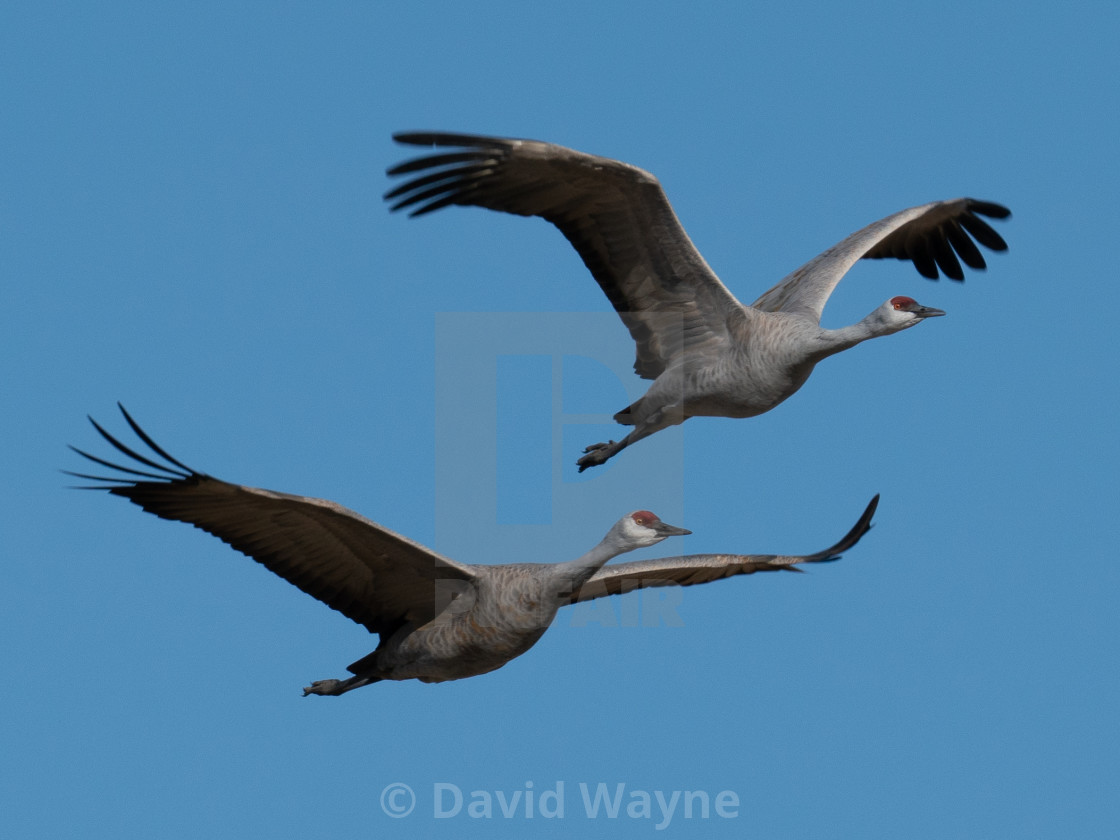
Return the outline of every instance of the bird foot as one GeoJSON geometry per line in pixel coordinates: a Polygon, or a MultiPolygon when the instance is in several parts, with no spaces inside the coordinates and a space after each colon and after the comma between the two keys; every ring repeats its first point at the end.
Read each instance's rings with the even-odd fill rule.
{"type": "Polygon", "coordinates": [[[599,443],[588,446],[584,450],[584,455],[577,462],[580,474],[590,467],[601,465],[606,462],[613,454],[612,448],[615,443],[613,440],[606,443],[599,443]]]}
{"type": "Polygon", "coordinates": [[[310,686],[303,688],[303,696],[307,696],[311,694],[316,694],[325,696],[330,695],[337,695],[342,693],[339,689],[342,685],[342,681],[335,679],[327,679],[329,680],[314,681],[310,686]]]}

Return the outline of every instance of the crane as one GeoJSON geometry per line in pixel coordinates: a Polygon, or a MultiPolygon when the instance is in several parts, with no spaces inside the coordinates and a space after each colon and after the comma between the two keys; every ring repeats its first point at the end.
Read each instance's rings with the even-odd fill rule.
{"type": "Polygon", "coordinates": [[[90,417],[97,432],[128,461],[126,466],[72,447],[81,456],[114,472],[109,477],[66,471],[70,475],[96,482],[80,489],[107,490],[164,519],[189,523],[215,536],[315,598],[380,636],[376,650],[350,665],[351,678],[314,681],[303,693],[334,696],[382,680],[449,681],[493,671],[530,649],[545,632],[561,606],[630,591],[644,586],[691,585],[759,571],[798,570],[796,564],[834,561],[868,531],[879,499],[877,495],[845,538],[824,551],[802,556],[713,554],[672,557],[603,567],[613,557],[691,531],[664,523],[651,511],[637,510],[619,519],[597,545],[578,559],[560,563],[464,564],[443,556],[332,501],[232,484],[197,471],[169,455],[119,406],[127,424],[152,454],[143,454],[121,442],[90,417]]]}
{"type": "Polygon", "coordinates": [[[728,291],[691,242],[654,175],[629,164],[540,141],[438,132],[407,132],[393,135],[400,144],[455,148],[406,161],[387,170],[390,176],[413,176],[385,194],[393,211],[411,208],[410,216],[423,215],[449,205],[471,205],[524,216],[538,216],[554,224],[571,243],[614,307],[636,344],[635,373],[653,383],[642,397],[613,416],[617,423],[634,428],[620,440],[590,445],[578,461],[580,471],[603,463],[634,442],[694,416],[751,417],[771,410],[801,388],[819,361],[869,339],[895,333],[945,313],[902,295],[893,296],[856,324],[835,330],[820,327],[821,311],[834,288],[859,258],[910,260],[921,275],[937,280],[940,271],[953,280],[964,281],[961,260],[972,269],[985,269],[985,259],[974,241],[996,252],[1008,249],[1004,239],[980,217],[1007,218],[1011,211],[998,204],[966,198],[933,202],[903,210],[857,231],[778,282],[751,305],[745,307],[728,291]]]}

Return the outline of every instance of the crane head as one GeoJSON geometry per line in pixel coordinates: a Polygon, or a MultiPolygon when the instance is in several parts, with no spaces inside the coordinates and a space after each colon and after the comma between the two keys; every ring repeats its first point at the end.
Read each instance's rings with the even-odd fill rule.
{"type": "Polygon", "coordinates": [[[625,539],[636,547],[642,547],[654,544],[670,536],[692,534],[689,530],[665,523],[655,514],[647,510],[637,510],[623,518],[618,524],[625,539]]]}
{"type": "Polygon", "coordinates": [[[912,298],[907,296],[895,296],[884,303],[877,312],[878,318],[882,323],[882,333],[893,333],[913,326],[927,318],[946,315],[943,310],[922,305],[912,298]]]}

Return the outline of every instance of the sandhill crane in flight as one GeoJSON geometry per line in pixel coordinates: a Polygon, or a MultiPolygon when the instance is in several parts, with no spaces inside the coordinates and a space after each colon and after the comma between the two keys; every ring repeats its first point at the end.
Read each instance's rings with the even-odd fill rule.
{"type": "Polygon", "coordinates": [[[454,680],[494,671],[532,647],[550,625],[560,606],[652,586],[699,584],[741,574],[777,570],[800,571],[795,564],[834,561],[869,530],[878,499],[876,495],[854,527],[837,544],[821,552],[802,556],[705,554],[625,563],[603,568],[610,558],[690,531],[664,523],[650,511],[638,510],[617,521],[600,543],[580,558],[564,563],[465,564],[449,559],[332,501],[286,494],[233,484],[196,471],[164,452],[121,407],[127,423],[154,456],[134,452],[89,418],[102,437],[131,460],[132,466],[123,466],[74,448],[81,456],[117,472],[110,476],[67,473],[103,484],[83,488],[104,490],[129,500],[161,518],[187,522],[215,536],[380,637],[376,650],[350,665],[351,678],[314,681],[303,694],[337,695],[377,681],[416,679],[426,683],[454,680]]]}
{"type": "Polygon", "coordinates": [[[631,165],[539,141],[446,133],[395,133],[400,144],[456,148],[410,160],[388,169],[390,177],[418,174],[385,194],[394,209],[413,208],[410,215],[422,215],[449,205],[473,205],[524,216],[538,216],[554,224],[572,244],[620,316],[637,346],[635,373],[654,382],[642,398],[613,416],[615,421],[634,429],[619,441],[590,445],[578,462],[580,471],[601,464],[638,440],[694,416],[752,417],[770,410],[799,390],[820,360],[874,337],[889,335],[945,312],[895,295],[857,323],[834,331],[820,327],[821,310],[838,282],[860,258],[909,260],[924,277],[964,280],[960,260],[973,269],[985,269],[985,259],[970,237],[993,251],[1007,250],[1006,242],[980,217],[1007,218],[1011,212],[1001,205],[964,198],[928,203],[896,213],[857,231],[781,280],[750,306],[743,306],[725,287],[692,244],[654,175],[631,165]]]}

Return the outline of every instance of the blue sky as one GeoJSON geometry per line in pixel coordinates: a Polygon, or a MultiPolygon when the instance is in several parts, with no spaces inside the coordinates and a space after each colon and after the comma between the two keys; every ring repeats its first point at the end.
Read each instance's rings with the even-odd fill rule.
{"type": "Polygon", "coordinates": [[[0,800],[5,830],[19,837],[387,835],[757,836],[778,838],[1111,837],[1119,820],[1117,735],[1117,367],[1111,324],[1117,220],[1117,9],[1108,3],[827,4],[663,4],[636,15],[633,3],[114,3],[12,3],[0,13],[0,227],[4,571],[0,617],[6,678],[0,800]],[[635,163],[658,175],[692,239],[732,291],[746,301],[855,228],[910,205],[964,194],[1002,203],[1015,213],[999,230],[1012,246],[964,284],[928,282],[900,263],[857,266],[828,303],[825,326],[850,324],[896,293],[948,311],[948,316],[824,361],[800,394],[755,420],[696,420],[642,442],[601,469],[575,475],[577,449],[612,432],[608,417],[640,391],[626,334],[569,245],[547,223],[455,208],[416,221],[386,212],[384,168],[411,154],[389,140],[403,129],[445,129],[541,138],[635,163]],[[874,531],[838,565],[690,588],[673,603],[613,600],[610,613],[564,613],[534,650],[491,675],[439,685],[385,683],[338,698],[301,698],[308,680],[340,676],[376,639],[214,539],[101,494],[74,492],[57,469],[81,466],[64,444],[101,450],[86,413],[121,432],[117,399],[180,460],[230,481],[334,499],[464,562],[563,561],[584,552],[626,511],[646,507],[695,532],[641,553],[812,552],[841,537],[876,491],[883,495],[874,531]],[[655,791],[733,792],[735,816],[659,816],[655,791]],[[580,784],[624,791],[620,815],[587,817],[580,784]],[[399,821],[383,812],[381,793],[396,783],[412,789],[416,810],[399,821]],[[552,790],[564,804],[563,816],[526,815],[525,800],[552,790]],[[468,814],[473,790],[494,798],[491,819],[468,814]],[[625,812],[644,792],[653,801],[651,817],[625,812]],[[512,817],[502,815],[496,793],[521,796],[512,817]]]}

